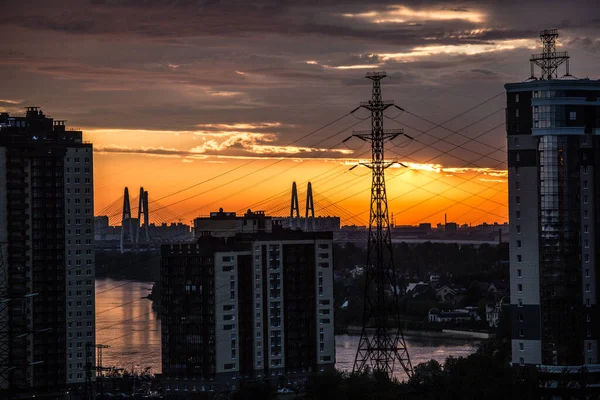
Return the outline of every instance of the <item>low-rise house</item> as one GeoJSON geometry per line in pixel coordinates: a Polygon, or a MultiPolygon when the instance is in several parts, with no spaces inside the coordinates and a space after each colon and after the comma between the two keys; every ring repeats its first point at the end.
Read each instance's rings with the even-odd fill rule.
{"type": "Polygon", "coordinates": [[[497,280],[490,283],[488,288],[488,292],[490,293],[499,294],[509,294],[510,292],[510,282],[507,280],[497,280]]]}
{"type": "Polygon", "coordinates": [[[445,285],[436,290],[436,298],[438,302],[453,304],[457,304],[461,302],[465,298],[467,294],[467,289],[462,287],[456,286],[451,286],[445,285]]]}
{"type": "Polygon", "coordinates": [[[413,300],[436,300],[436,294],[434,290],[429,283],[425,282],[419,282],[417,283],[409,283],[406,289],[405,298],[413,300]]]}
{"type": "Polygon", "coordinates": [[[438,323],[453,323],[468,322],[474,319],[473,313],[468,310],[464,309],[460,309],[451,311],[442,311],[437,308],[432,308],[429,312],[428,316],[429,322],[438,323]]]}

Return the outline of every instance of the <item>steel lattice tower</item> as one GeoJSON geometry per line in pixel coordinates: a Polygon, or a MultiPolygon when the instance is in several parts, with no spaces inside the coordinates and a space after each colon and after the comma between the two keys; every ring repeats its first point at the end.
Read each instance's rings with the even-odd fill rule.
{"type": "Polygon", "coordinates": [[[556,52],[556,41],[559,35],[556,29],[551,30],[544,30],[540,32],[540,36],[543,46],[543,52],[540,54],[533,54],[530,59],[531,65],[531,78],[535,80],[534,69],[534,64],[540,67],[542,71],[542,75],[539,79],[546,80],[550,80],[558,78],[557,69],[561,64],[566,63],[566,72],[565,76],[570,76],[569,69],[569,56],[567,52],[556,52]]]}
{"type": "Polygon", "coordinates": [[[363,132],[355,132],[354,136],[371,143],[372,149],[372,162],[362,164],[372,170],[372,179],[370,211],[365,290],[364,295],[365,299],[362,331],[355,359],[353,370],[359,372],[367,369],[384,372],[392,379],[396,361],[400,364],[408,376],[412,376],[412,366],[400,325],[400,312],[398,302],[398,287],[392,254],[392,248],[385,180],[385,169],[397,162],[386,162],[384,155],[384,143],[404,133],[402,130],[383,130],[384,110],[393,105],[393,101],[382,101],[380,80],[387,76],[385,72],[375,72],[365,74],[373,82],[372,100],[359,105],[371,112],[371,131],[363,132]]]}

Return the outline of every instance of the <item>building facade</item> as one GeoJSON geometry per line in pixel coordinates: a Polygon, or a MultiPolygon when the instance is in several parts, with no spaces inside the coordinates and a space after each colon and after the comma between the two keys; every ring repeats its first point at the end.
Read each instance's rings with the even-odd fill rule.
{"type": "Polygon", "coordinates": [[[0,114],[0,249],[2,253],[2,263],[0,296],[8,300],[0,312],[0,318],[8,330],[0,332],[0,342],[9,344],[0,348],[0,359],[11,371],[2,374],[0,384],[3,390],[9,390],[22,396],[62,392],[74,387],[82,387],[86,381],[86,363],[94,363],[94,350],[90,347],[95,345],[93,222],[93,152],[91,143],[83,143],[81,131],[66,131],[65,122],[46,117],[37,107],[28,107],[25,117],[13,117],[6,113],[0,114]]]}
{"type": "MultiPolygon", "coordinates": [[[[595,189],[600,182],[600,172],[595,164],[600,158],[600,81],[596,80],[553,77],[552,71],[545,70],[542,78],[506,85],[507,97],[506,122],[507,127],[510,237],[510,285],[512,340],[512,360],[514,365],[578,366],[598,363],[598,339],[600,335],[600,318],[597,313],[598,255],[600,244],[596,242],[595,234],[600,222],[596,209],[600,209],[600,197],[595,189]]],[[[556,31],[544,31],[541,35],[550,40],[557,36],[556,31]]],[[[543,56],[553,61],[552,54],[543,56]]],[[[533,56],[532,63],[542,57],[533,56]]],[[[556,53],[565,57],[567,53],[556,53]]]]}
{"type": "Polygon", "coordinates": [[[332,233],[306,233],[275,228],[272,232],[241,234],[225,238],[219,228],[219,237],[203,236],[194,244],[164,245],[161,254],[162,314],[162,365],[165,394],[173,396],[202,391],[234,391],[245,380],[270,380],[279,385],[300,381],[312,373],[334,369],[335,358],[333,299],[332,233]]]}

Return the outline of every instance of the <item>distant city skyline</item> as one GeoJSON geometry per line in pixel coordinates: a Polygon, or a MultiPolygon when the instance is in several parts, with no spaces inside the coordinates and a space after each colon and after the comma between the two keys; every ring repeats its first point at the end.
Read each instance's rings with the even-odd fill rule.
{"type": "Polygon", "coordinates": [[[389,78],[383,82],[383,95],[408,111],[385,121],[386,128],[402,128],[417,141],[398,140],[387,156],[407,164],[411,169],[388,169],[390,208],[399,224],[442,221],[446,211],[456,223],[507,222],[506,160],[503,83],[523,81],[529,77],[529,54],[539,51],[538,30],[560,27],[561,46],[572,55],[571,72],[578,77],[595,77],[600,48],[596,1],[557,2],[537,1],[490,4],[426,1],[399,5],[384,0],[367,3],[350,0],[299,6],[276,1],[231,5],[212,2],[126,1],[63,2],[59,8],[37,0],[27,0],[6,8],[0,33],[0,71],[4,81],[0,110],[20,114],[25,106],[40,106],[50,115],[64,118],[94,143],[96,158],[96,214],[121,195],[123,186],[146,187],[158,199],[209,179],[213,180],[163,199],[185,222],[219,208],[238,210],[287,190],[293,181],[313,180],[316,201],[321,193],[366,224],[370,175],[364,168],[347,171],[368,149],[355,141],[340,143],[355,129],[369,129],[368,123],[349,116],[314,134],[307,134],[342,116],[369,98],[370,84],[362,78],[367,70],[387,70],[389,78]],[[465,136],[436,127],[421,118],[440,124],[476,106],[481,105],[443,125],[465,136]]]}

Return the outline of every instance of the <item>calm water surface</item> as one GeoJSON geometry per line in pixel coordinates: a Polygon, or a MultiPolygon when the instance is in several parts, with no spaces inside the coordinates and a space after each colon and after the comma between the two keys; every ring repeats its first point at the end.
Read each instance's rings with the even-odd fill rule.
{"type": "MultiPolygon", "coordinates": [[[[96,279],[96,320],[97,328],[96,339],[98,344],[105,344],[111,346],[103,352],[103,366],[115,366],[130,369],[134,366],[138,368],[152,367],[152,372],[161,373],[160,321],[152,307],[152,302],[144,297],[148,295],[152,286],[152,282],[125,281],[106,278],[96,279]]],[[[433,359],[443,362],[449,356],[467,356],[476,350],[478,342],[470,340],[422,339],[407,337],[407,344],[413,365],[433,359]]],[[[359,337],[354,335],[337,335],[336,340],[336,367],[341,370],[351,370],[359,337]]]]}

